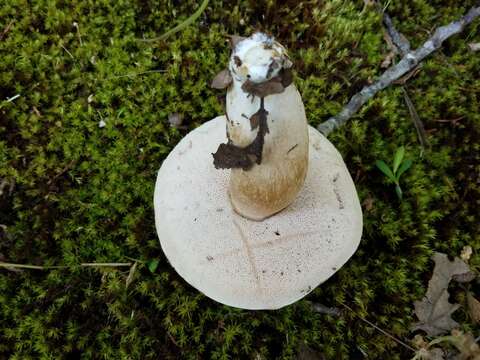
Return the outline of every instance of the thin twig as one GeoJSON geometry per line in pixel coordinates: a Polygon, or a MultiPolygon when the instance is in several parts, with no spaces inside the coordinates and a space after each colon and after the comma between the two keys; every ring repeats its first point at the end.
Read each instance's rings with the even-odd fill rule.
{"type": "Polygon", "coordinates": [[[405,85],[411,78],[415,76],[420,72],[422,64],[419,64],[419,65],[409,72],[403,76],[396,80],[392,82],[392,84],[399,85],[405,85]]]}
{"type": "Polygon", "coordinates": [[[60,44],[60,45],[68,54],[73,60],[74,58],[72,54],[68,49],[63,46],[63,44],[60,44]]]}
{"type": "Polygon", "coordinates": [[[368,320],[364,318],[357,313],[350,307],[343,303],[341,302],[339,303],[350,311],[361,320],[374,328],[386,336],[390,338],[399,344],[410,350],[414,352],[416,352],[416,350],[412,347],[401,340],[395,337],[368,320]]]}
{"type": "Polygon", "coordinates": [[[319,313],[328,315],[335,316],[337,317],[341,315],[341,313],[340,309],[333,307],[328,307],[322,304],[318,303],[312,303],[312,307],[314,311],[319,313]]]}
{"type": "Polygon", "coordinates": [[[57,174],[47,182],[47,185],[50,185],[57,179],[68,171],[76,164],[77,160],[75,159],[73,159],[57,174]]]}
{"type": "Polygon", "coordinates": [[[152,42],[165,40],[165,39],[173,34],[182,30],[193,23],[203,12],[207,6],[209,1],[210,0],[204,0],[196,12],[183,22],[173,28],[162,35],[156,38],[148,39],[138,39],[139,41],[146,42],[152,42]]]}
{"type": "Polygon", "coordinates": [[[82,263],[77,265],[69,266],[44,266],[38,265],[22,264],[12,263],[0,262],[0,267],[9,268],[16,268],[31,269],[38,270],[59,269],[63,269],[79,267],[130,267],[133,263],[82,263]]]}
{"type": "Polygon", "coordinates": [[[12,20],[6,27],[3,31],[1,35],[0,36],[0,40],[3,40],[4,36],[8,33],[13,25],[14,21],[12,20]]]}
{"type": "Polygon", "coordinates": [[[172,335],[168,332],[166,333],[169,338],[175,346],[179,347],[178,343],[176,342],[172,335]]]}
{"type": "Polygon", "coordinates": [[[410,52],[410,44],[406,37],[402,34],[396,29],[390,16],[385,12],[383,14],[383,21],[386,27],[388,35],[389,35],[393,43],[397,48],[400,54],[404,56],[410,52]]]}
{"type": "Polygon", "coordinates": [[[133,264],[129,262],[130,263],[81,263],[80,266],[83,267],[129,267],[133,264]]]}
{"type": "Polygon", "coordinates": [[[11,97],[12,98],[8,98],[7,97],[6,102],[11,102],[20,97],[21,95],[19,94],[17,94],[11,97]]]}
{"type": "Polygon", "coordinates": [[[463,119],[465,118],[465,116],[461,116],[453,119],[443,119],[433,120],[434,122],[447,123],[451,123],[455,126],[458,125],[458,122],[463,119]]]}
{"type": "Polygon", "coordinates": [[[360,92],[353,96],[346,106],[336,116],[332,117],[318,126],[318,130],[326,136],[327,136],[335,129],[343,125],[369,100],[378,92],[389,86],[396,80],[416,67],[425,58],[440,48],[445,40],[461,32],[480,15],[480,6],[470,8],[467,14],[458,20],[444,26],[438,28],[430,38],[419,48],[406,54],[398,63],[392,66],[384,72],[376,82],[369,86],[364,87],[360,92]]]}
{"type": "Polygon", "coordinates": [[[480,51],[480,43],[469,43],[468,45],[471,51],[475,52],[480,51]]]}
{"type": "MultiPolygon", "coordinates": [[[[2,181],[0,183],[0,196],[2,196],[5,188],[8,186],[9,186],[9,181],[5,178],[6,179],[2,179],[2,181]]],[[[1,224],[0,226],[1,228],[1,224]]]]}
{"type": "Polygon", "coordinates": [[[125,285],[125,286],[127,290],[129,286],[132,282],[134,278],[138,263],[138,262],[135,261],[133,265],[131,266],[128,277],[127,277],[125,285]]]}
{"type": "Polygon", "coordinates": [[[37,115],[38,117],[42,117],[42,115],[38,109],[37,110],[36,106],[32,106],[34,107],[32,109],[36,116],[37,115]]]}
{"type": "Polygon", "coordinates": [[[150,70],[142,72],[136,73],[132,73],[123,75],[113,76],[108,79],[113,79],[127,77],[132,77],[146,74],[153,73],[163,73],[167,71],[162,69],[158,69],[156,70],[150,70]]]}

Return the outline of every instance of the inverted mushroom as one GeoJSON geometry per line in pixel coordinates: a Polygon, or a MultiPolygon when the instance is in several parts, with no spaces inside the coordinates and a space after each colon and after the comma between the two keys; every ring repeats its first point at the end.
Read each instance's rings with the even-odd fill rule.
{"type": "Polygon", "coordinates": [[[208,296],[227,305],[250,309],[273,309],[287,305],[301,298],[338,270],[356,250],[362,233],[362,213],[353,182],[339,153],[319,132],[308,126],[301,97],[292,81],[291,62],[284,47],[271,37],[261,33],[256,33],[248,38],[236,38],[228,67],[215,78],[212,85],[218,88],[227,87],[226,115],[215,118],[189,133],[166,158],[158,174],[154,197],[156,225],[162,248],[173,266],[189,283],[208,296]]]}
{"type": "Polygon", "coordinates": [[[255,220],[261,220],[283,209],[293,201],[304,182],[308,165],[308,134],[306,117],[300,94],[292,83],[291,62],[284,47],[265,34],[255,33],[251,37],[237,43],[234,47],[229,66],[229,71],[232,79],[227,92],[226,108],[228,144],[222,144],[214,155],[214,165],[218,168],[231,168],[230,181],[230,196],[234,209],[243,216],[255,220]]]}

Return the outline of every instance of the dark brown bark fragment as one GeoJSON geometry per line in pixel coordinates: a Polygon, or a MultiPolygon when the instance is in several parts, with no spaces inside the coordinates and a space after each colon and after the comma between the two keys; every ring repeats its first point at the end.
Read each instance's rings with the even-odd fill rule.
{"type": "Polygon", "coordinates": [[[264,108],[264,99],[262,96],[261,100],[260,109],[251,117],[258,121],[258,132],[253,142],[245,147],[241,147],[234,145],[230,139],[226,144],[221,144],[215,153],[212,154],[214,159],[214,165],[216,169],[241,168],[246,171],[250,169],[255,164],[261,164],[264,141],[264,137],[269,131],[267,121],[268,112],[264,108]]]}
{"type": "Polygon", "coordinates": [[[282,69],[278,75],[274,77],[267,81],[260,83],[255,83],[249,80],[245,81],[242,86],[242,90],[250,95],[257,96],[262,98],[269,95],[282,93],[293,81],[293,75],[291,69],[282,69]]]}
{"type": "Polygon", "coordinates": [[[237,67],[240,67],[242,65],[242,61],[241,60],[238,56],[234,56],[234,61],[237,67]]]}

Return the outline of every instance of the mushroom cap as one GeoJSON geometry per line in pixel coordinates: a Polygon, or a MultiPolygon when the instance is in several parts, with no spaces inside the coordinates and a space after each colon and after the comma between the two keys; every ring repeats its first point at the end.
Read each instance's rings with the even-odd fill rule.
{"type": "Polygon", "coordinates": [[[228,197],[229,170],[218,170],[213,167],[211,155],[221,142],[225,142],[225,116],[220,116],[202,125],[184,137],[164,161],[158,174],[154,197],[156,228],[163,251],[173,267],[188,283],[209,297],[223,304],[246,309],[277,309],[299,300],[341,268],[357,249],[362,234],[362,212],[354,184],[341,156],[332,144],[315,129],[309,126],[309,166],[304,186],[293,203],[281,212],[260,222],[249,220],[235,213],[228,197]]]}

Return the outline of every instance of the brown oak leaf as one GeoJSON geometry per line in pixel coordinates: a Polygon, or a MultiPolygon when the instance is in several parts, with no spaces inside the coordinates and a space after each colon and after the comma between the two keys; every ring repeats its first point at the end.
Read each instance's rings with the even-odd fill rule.
{"type": "Polygon", "coordinates": [[[470,270],[467,264],[458,258],[451,262],[446,255],[441,253],[435,253],[433,257],[435,265],[432,277],[429,282],[427,293],[421,301],[415,301],[414,306],[416,315],[420,321],[416,323],[412,326],[412,331],[420,329],[424,331],[430,336],[436,336],[447,332],[460,325],[451,318],[451,314],[461,306],[457,304],[452,304],[448,301],[449,295],[448,290],[448,286],[453,276],[468,273],[470,270]]]}

